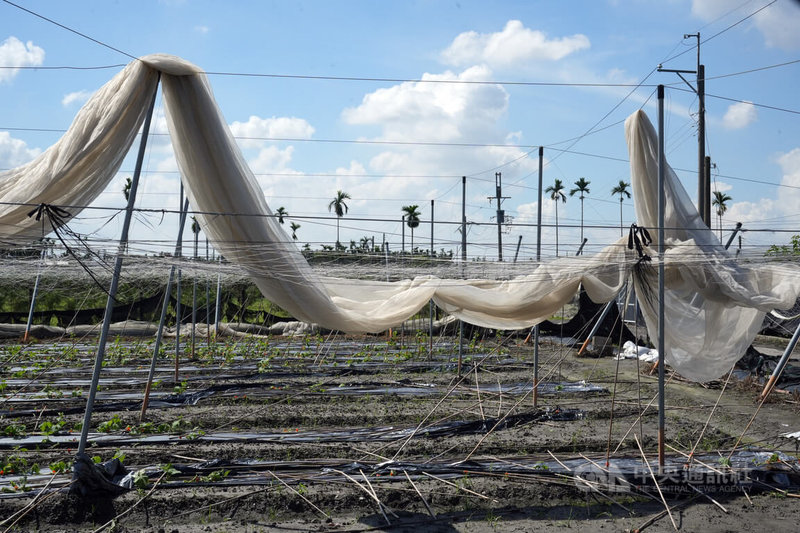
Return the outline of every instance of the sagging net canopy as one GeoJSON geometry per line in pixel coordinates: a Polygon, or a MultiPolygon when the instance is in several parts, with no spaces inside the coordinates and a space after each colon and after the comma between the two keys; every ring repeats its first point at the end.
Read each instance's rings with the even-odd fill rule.
{"type": "MultiPolygon", "coordinates": [[[[502,329],[528,328],[548,318],[583,287],[596,303],[612,300],[632,274],[652,338],[657,336],[655,248],[657,243],[640,242],[640,250],[628,248],[625,237],[593,255],[522,265],[506,279],[474,279],[464,270],[463,277],[424,275],[393,281],[334,277],[314,270],[292,242],[287,242],[215,101],[207,78],[199,68],[175,56],[150,55],[133,62],[96,93],[80,111],[66,135],[32,162],[0,174],[0,240],[41,237],[41,223],[27,216],[33,207],[43,204],[54,206],[87,205],[102,192],[119,168],[146,114],[147,106],[161,76],[169,132],[187,196],[207,237],[217,251],[256,283],[264,296],[300,320],[347,332],[380,332],[411,317],[431,298],[444,311],[474,325],[502,329]]],[[[800,293],[800,277],[796,266],[789,264],[744,265],[728,255],[701,221],[673,170],[667,169],[666,253],[667,285],[666,362],[690,379],[711,380],[728,371],[754,338],[767,311],[791,307],[800,293]]],[[[637,224],[652,230],[656,225],[657,141],[654,129],[641,110],[626,121],[637,224]]]]}

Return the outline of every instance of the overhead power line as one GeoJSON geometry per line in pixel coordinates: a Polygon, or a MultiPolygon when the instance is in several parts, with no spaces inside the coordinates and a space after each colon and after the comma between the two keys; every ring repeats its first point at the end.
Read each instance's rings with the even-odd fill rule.
{"type": "Polygon", "coordinates": [[[1,0],[14,7],[66,30],[97,44],[135,60],[139,59],[133,55],[119,49],[99,40],[89,36],[75,29],[69,27],[56,21],[24,7],[7,0],[1,0]]]}

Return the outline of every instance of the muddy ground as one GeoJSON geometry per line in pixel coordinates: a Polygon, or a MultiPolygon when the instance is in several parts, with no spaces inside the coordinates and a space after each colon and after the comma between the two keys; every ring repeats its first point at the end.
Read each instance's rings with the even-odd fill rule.
{"type": "MultiPolygon", "coordinates": [[[[22,351],[13,344],[3,345],[5,389],[0,427],[3,463],[16,459],[17,472],[0,474],[0,519],[22,516],[2,525],[12,530],[93,531],[103,527],[122,531],[546,531],[565,528],[575,531],[675,530],[657,493],[597,492],[557,468],[573,461],[605,463],[606,457],[642,460],[637,440],[651,459],[656,451],[657,416],[655,408],[656,378],[647,364],[607,357],[576,357],[576,350],[556,339],[543,339],[539,353],[542,391],[534,408],[531,392],[533,349],[521,336],[465,339],[461,378],[457,371],[457,338],[436,338],[432,355],[425,337],[406,335],[402,339],[323,337],[288,340],[284,338],[229,340],[213,349],[201,343],[193,360],[184,354],[176,383],[169,344],[157,368],[153,404],[140,422],[140,401],[149,362],[150,342],[119,338],[109,352],[87,452],[104,461],[122,453],[124,468],[138,474],[139,487],[114,497],[68,495],[71,472],[58,470],[74,460],[91,367],[92,344],[43,343],[22,351]],[[596,388],[572,391],[569,383],[584,381],[596,388]],[[48,483],[64,490],[35,494],[48,483]],[[194,405],[176,405],[191,398],[194,405]]],[[[720,397],[725,380],[699,385],[670,374],[666,396],[666,441],[668,455],[679,463],[694,448],[712,468],[721,469],[758,407],[759,385],[733,378],[720,397]]],[[[795,531],[800,517],[798,489],[774,490],[766,486],[666,496],[676,526],[682,531],[795,531]]],[[[737,447],[796,455],[796,442],[780,435],[800,429],[800,403],[796,395],[777,392],[762,408],[737,447]]],[[[769,467],[793,470],[794,462],[782,455],[771,457],[769,467]]],[[[762,349],[777,353],[783,341],[768,341],[762,349]]]]}

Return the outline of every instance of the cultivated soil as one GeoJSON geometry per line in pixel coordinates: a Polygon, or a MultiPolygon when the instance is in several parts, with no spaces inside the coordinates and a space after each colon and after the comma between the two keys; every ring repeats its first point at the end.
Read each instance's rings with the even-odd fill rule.
{"type": "MultiPolygon", "coordinates": [[[[793,482],[773,490],[768,483],[741,488],[707,487],[705,491],[664,495],[672,520],[657,492],[596,490],[559,467],[594,462],[602,467],[607,458],[629,458],[643,469],[641,448],[653,460],[657,449],[656,377],[649,364],[609,357],[577,357],[577,351],[558,339],[543,338],[539,352],[542,389],[535,407],[531,393],[534,351],[523,335],[465,339],[459,378],[457,338],[436,338],[432,355],[426,337],[407,333],[400,338],[323,336],[299,338],[240,338],[208,346],[200,341],[193,359],[185,346],[177,383],[174,379],[174,342],[165,346],[157,368],[151,404],[142,423],[139,412],[153,341],[118,339],[109,349],[86,453],[105,461],[122,453],[124,469],[136,473],[139,486],[115,496],[109,493],[80,496],[67,492],[72,475],[62,469],[74,461],[96,341],[32,344],[23,350],[14,342],[1,346],[5,399],[0,405],[0,456],[9,472],[0,473],[0,519],[9,530],[90,531],[393,531],[610,531],[780,531],[796,530],[800,519],[799,489],[793,482]],[[573,387],[568,384],[583,381],[595,387],[573,387]]],[[[796,395],[776,391],[753,419],[761,387],[752,379],[696,384],[668,372],[665,443],[668,457],[681,464],[692,449],[710,468],[730,472],[726,458],[731,450],[766,450],[762,468],[793,473],[797,441],[780,435],[800,430],[800,405],[796,395]]],[[[776,354],[784,340],[762,347],[776,354]]]]}

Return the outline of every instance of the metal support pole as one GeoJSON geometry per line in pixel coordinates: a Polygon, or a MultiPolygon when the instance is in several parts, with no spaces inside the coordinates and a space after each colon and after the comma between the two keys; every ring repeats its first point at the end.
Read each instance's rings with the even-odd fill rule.
{"type": "Polygon", "coordinates": [[[498,261],[503,262],[502,249],[502,225],[504,222],[504,212],[501,207],[502,199],[503,199],[501,190],[502,186],[502,175],[499,171],[495,173],[496,183],[496,193],[497,209],[496,213],[498,237],[498,261]]]}
{"type": "Polygon", "coordinates": [[[462,258],[462,262],[466,263],[467,259],[467,232],[466,205],[466,176],[462,176],[462,211],[461,240],[462,258]]]}
{"type": "MultiPolygon", "coordinates": [[[[433,350],[433,333],[434,311],[434,304],[432,298],[429,302],[429,360],[432,356],[433,350]]],[[[433,260],[435,255],[434,248],[434,201],[433,198],[430,202],[431,206],[431,221],[430,244],[430,252],[429,257],[433,260]]]]}
{"type": "MultiPolygon", "coordinates": [[[[542,201],[543,173],[543,146],[539,146],[538,177],[538,189],[537,212],[537,243],[536,254],[537,266],[539,266],[541,259],[541,241],[542,201]]],[[[532,395],[534,409],[538,403],[539,363],[539,323],[534,328],[534,366],[533,389],[532,395]]]]}
{"type": "Polygon", "coordinates": [[[603,309],[598,319],[592,328],[589,334],[583,344],[579,350],[577,355],[580,356],[585,350],[591,340],[594,336],[613,305],[615,304],[615,299],[611,299],[606,305],[603,309]]]}
{"type": "MultiPolygon", "coordinates": [[[[207,348],[210,344],[210,298],[209,281],[206,276],[205,283],[205,290],[206,312],[206,334],[207,348]]],[[[209,261],[209,246],[207,236],[205,239],[205,254],[206,266],[209,261]]]]}
{"type": "Polygon", "coordinates": [[[664,452],[665,438],[665,346],[664,331],[665,325],[664,306],[665,286],[664,281],[665,275],[664,254],[665,248],[664,244],[665,234],[664,226],[665,222],[665,202],[664,179],[665,170],[664,151],[664,86],[659,84],[658,89],[658,349],[658,459],[659,467],[663,468],[665,460],[664,452]]]}
{"type": "Polygon", "coordinates": [[[519,252],[522,240],[522,235],[519,235],[518,242],[517,244],[513,261],[515,264],[517,261],[519,252]]]}
{"type": "MultiPolygon", "coordinates": [[[[195,357],[196,330],[197,318],[197,279],[196,274],[193,276],[192,307],[192,320],[191,343],[191,358],[195,357]]],[[[198,258],[198,236],[199,232],[195,230],[194,224],[198,224],[194,220],[192,229],[194,234],[194,260],[196,265],[198,258]]]]}
{"type": "MultiPolygon", "coordinates": [[[[174,379],[175,383],[179,383],[179,371],[182,309],[181,301],[182,299],[181,274],[181,269],[178,267],[176,278],[176,339],[175,350],[174,373],[174,379]]],[[[188,212],[189,203],[188,198],[182,202],[180,219],[183,223],[180,225],[176,248],[175,257],[179,260],[182,255],[182,236],[187,212],[188,212]]],[[[183,186],[181,183],[181,197],[183,197],[183,186]]]]}
{"type": "MultiPolygon", "coordinates": [[[[146,384],[142,406],[140,414],[140,422],[144,421],[149,401],[156,364],[160,351],[170,298],[172,286],[175,278],[177,267],[173,264],[170,271],[166,288],[158,327],[154,347],[153,354],[146,384]]],[[[179,226],[178,230],[179,234],[176,240],[176,249],[175,254],[178,255],[178,250],[180,239],[186,220],[187,210],[182,209],[180,215],[179,226]]]]}
{"type": "MultiPolygon", "coordinates": [[[[218,277],[216,290],[215,305],[215,341],[219,334],[220,321],[221,301],[221,272],[218,272],[218,277]]],[[[221,268],[221,262],[222,258],[221,255],[218,259],[219,265],[221,268]]]]}
{"type": "Polygon", "coordinates": [[[405,215],[402,215],[401,220],[401,255],[406,253],[405,252],[405,215]]]}
{"type": "Polygon", "coordinates": [[[760,399],[764,399],[769,394],[776,384],[778,378],[782,372],[800,337],[800,325],[799,323],[793,336],[767,382],[760,396],[760,399]]]}
{"type": "Polygon", "coordinates": [[[580,256],[582,253],[584,247],[588,240],[588,238],[583,238],[583,240],[577,252],[576,251],[576,256],[580,256]]]}
{"type": "Polygon", "coordinates": [[[30,332],[32,325],[34,311],[37,298],[41,274],[41,269],[45,254],[45,248],[43,247],[40,256],[39,269],[37,273],[33,290],[29,312],[27,319],[26,328],[23,336],[22,343],[28,343],[30,332]]]}
{"type": "Polygon", "coordinates": [[[742,226],[742,222],[737,222],[734,230],[724,247],[727,250],[730,246],[737,234],[740,230],[742,226]]]}
{"type": "Polygon", "coordinates": [[[458,355],[457,374],[460,379],[461,373],[463,357],[463,321],[459,319],[459,336],[458,355]]]}
{"type": "Polygon", "coordinates": [[[121,271],[124,252],[126,248],[135,199],[144,158],[149,130],[156,99],[160,77],[159,72],[150,104],[143,126],[141,139],[134,170],[120,239],[114,268],[103,320],[100,337],[95,359],[91,383],[85,411],[77,453],[79,456],[85,453],[92,413],[105,351],[121,271]]]}
{"type": "Polygon", "coordinates": [[[702,215],[704,223],[712,229],[710,180],[705,168],[705,140],[706,136],[705,131],[705,76],[704,65],[699,64],[699,42],[698,44],[698,57],[697,80],[698,103],[699,107],[698,112],[698,166],[699,176],[703,189],[703,208],[702,215]]]}
{"type": "Polygon", "coordinates": [[[159,324],[157,331],[152,358],[147,381],[145,388],[141,411],[139,419],[140,423],[144,421],[149,403],[149,399],[156,365],[156,361],[159,353],[163,334],[163,330],[166,318],[176,267],[173,265],[170,270],[168,281],[165,292],[159,324]]]}

